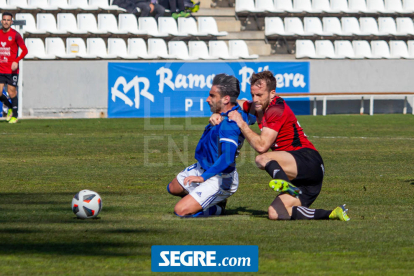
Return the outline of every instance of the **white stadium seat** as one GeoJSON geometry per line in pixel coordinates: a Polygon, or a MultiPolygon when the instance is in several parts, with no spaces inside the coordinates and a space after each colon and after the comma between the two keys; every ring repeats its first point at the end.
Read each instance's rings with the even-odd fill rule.
{"type": "Polygon", "coordinates": [[[396,28],[396,24],[393,18],[391,17],[379,17],[378,20],[379,29],[379,33],[382,34],[388,35],[390,34],[395,35],[397,32],[396,28]]]}
{"type": "Polygon", "coordinates": [[[57,16],[57,29],[60,30],[66,31],[73,34],[86,34],[89,33],[85,30],[80,30],[78,29],[76,19],[74,14],[70,13],[58,13],[57,16]]]}
{"type": "Polygon", "coordinates": [[[281,18],[279,17],[266,17],[265,20],[265,34],[266,36],[275,35],[285,35],[285,30],[283,22],[281,18]]]}
{"type": "Polygon", "coordinates": [[[154,55],[158,57],[159,58],[168,59],[173,58],[169,56],[166,43],[165,42],[163,39],[148,39],[148,54],[154,56],[154,55]]]}
{"type": "Polygon", "coordinates": [[[98,30],[97,25],[97,23],[95,17],[92,13],[81,13],[77,15],[78,29],[81,30],[89,32],[87,33],[98,34],[105,34],[108,32],[105,30],[98,30]]]}
{"type": "Polygon", "coordinates": [[[380,13],[384,13],[385,11],[384,1],[382,0],[366,0],[367,2],[367,11],[370,12],[380,13]]]}
{"type": "Polygon", "coordinates": [[[189,55],[188,48],[185,42],[183,41],[169,41],[168,44],[169,51],[169,55],[170,57],[182,60],[193,60],[198,58],[190,57],[189,55]]]}
{"type": "Polygon", "coordinates": [[[299,17],[286,17],[285,19],[284,17],[285,32],[286,34],[303,35],[304,33],[302,22],[299,17]]]}
{"type": "Polygon", "coordinates": [[[207,45],[204,41],[189,41],[189,56],[195,58],[205,59],[206,60],[219,59],[218,57],[212,56],[209,55],[209,51],[207,45]]]}
{"type": "Polygon", "coordinates": [[[17,7],[18,9],[27,10],[34,10],[38,9],[37,7],[33,6],[29,6],[26,0],[9,0],[8,4],[11,6],[17,7]]]}
{"type": "Polygon", "coordinates": [[[139,58],[148,59],[155,59],[158,57],[155,55],[148,55],[147,46],[143,38],[129,38],[128,41],[128,55],[131,56],[138,56],[139,58]]]}
{"type": "Polygon", "coordinates": [[[342,35],[341,22],[340,24],[339,18],[335,17],[325,17],[321,20],[323,20],[323,31],[325,34],[329,34],[342,35]]]}
{"type": "Polygon", "coordinates": [[[105,59],[111,59],[116,58],[116,55],[108,55],[108,54],[105,42],[102,38],[87,38],[87,56],[94,56],[105,59]]]}
{"type": "Polygon", "coordinates": [[[45,50],[47,55],[52,55],[60,58],[67,59],[71,58],[70,59],[76,58],[76,56],[72,55],[67,55],[66,53],[64,41],[63,42],[62,38],[56,37],[51,38],[49,37],[45,39],[45,50]]]}
{"type": "Polygon", "coordinates": [[[354,52],[353,47],[350,41],[346,40],[337,40],[334,42],[335,48],[335,54],[337,57],[354,58],[354,52]]]}
{"type": "Polygon", "coordinates": [[[173,36],[178,36],[178,31],[177,22],[174,18],[170,17],[159,17],[158,20],[158,29],[159,33],[167,34],[173,36]]]}
{"type": "Polygon", "coordinates": [[[212,56],[216,56],[222,59],[229,60],[234,59],[238,59],[237,57],[231,56],[229,54],[228,47],[225,41],[209,41],[209,55],[212,56]]]}
{"type": "Polygon", "coordinates": [[[390,54],[389,47],[387,42],[382,40],[377,40],[375,41],[371,41],[372,57],[370,58],[390,58],[390,54]]]}
{"type": "Polygon", "coordinates": [[[198,27],[196,22],[194,18],[191,17],[187,18],[181,17],[179,18],[178,19],[178,34],[181,36],[206,36],[209,34],[200,34],[198,31],[198,27]]]}
{"type": "Polygon", "coordinates": [[[236,13],[245,12],[256,12],[254,0],[236,0],[235,7],[235,11],[236,13]]]}
{"type": "Polygon", "coordinates": [[[256,59],[260,56],[254,54],[252,55],[249,54],[248,46],[244,40],[230,40],[229,43],[229,55],[232,56],[244,59],[256,59]]]}
{"type": "Polygon", "coordinates": [[[198,28],[199,26],[198,32],[201,34],[206,34],[214,36],[225,36],[229,34],[225,31],[223,31],[219,32],[218,29],[216,21],[214,18],[215,17],[199,17],[198,20],[198,28]]]}
{"type": "Polygon", "coordinates": [[[414,12],[414,0],[403,0],[403,12],[406,13],[410,13],[414,12]]]}
{"type": "Polygon", "coordinates": [[[276,11],[287,12],[293,12],[294,9],[293,8],[292,0],[274,0],[274,6],[276,11]]]}
{"type": "Polygon", "coordinates": [[[127,51],[127,47],[125,42],[124,39],[118,38],[109,38],[108,41],[108,55],[113,56],[117,56],[115,57],[126,59],[138,59],[138,55],[129,55],[127,51]]]}
{"type": "Polygon", "coordinates": [[[126,10],[115,5],[109,5],[108,0],[89,0],[89,5],[94,6],[96,6],[103,10],[112,10],[117,11],[126,12],[126,10]]]}
{"type": "Polygon", "coordinates": [[[277,12],[277,10],[275,9],[273,0],[256,0],[255,3],[255,10],[259,12],[277,12]]]}
{"type": "Polygon", "coordinates": [[[38,58],[41,59],[55,59],[55,55],[47,55],[45,52],[45,47],[43,42],[42,39],[38,38],[29,38],[25,40],[25,41],[28,51],[28,53],[25,58],[28,59],[38,58]]]}
{"type": "Polygon", "coordinates": [[[360,27],[361,35],[380,35],[378,29],[378,25],[376,19],[371,17],[362,17],[364,18],[360,18],[360,27]]]}
{"type": "Polygon", "coordinates": [[[356,17],[343,17],[341,18],[342,28],[342,34],[345,35],[360,35],[361,33],[359,23],[356,17]]]}
{"type": "Polygon", "coordinates": [[[363,13],[368,13],[365,0],[349,0],[348,3],[348,8],[349,8],[348,12],[352,12],[352,13],[356,12],[363,13]]]}
{"type": "Polygon", "coordinates": [[[44,13],[38,13],[37,16],[37,29],[40,30],[46,30],[47,33],[58,34],[66,34],[67,32],[68,31],[62,30],[58,30],[55,18],[53,15],[54,14],[44,13]]]}
{"type": "MultiPolygon", "coordinates": [[[[307,35],[315,35],[313,34],[320,35],[324,35],[322,24],[319,18],[317,17],[306,17],[303,19],[304,23],[304,34],[307,35]]],[[[325,34],[328,35],[330,34],[325,34]]]]}
{"type": "Polygon", "coordinates": [[[403,12],[402,4],[401,0],[385,0],[385,9],[387,13],[399,13],[403,12]]]}
{"type": "Polygon", "coordinates": [[[126,32],[130,34],[137,35],[146,35],[147,33],[148,32],[142,31],[141,32],[138,28],[138,23],[136,16],[133,14],[129,14],[125,13],[123,14],[119,14],[119,30],[122,31],[126,32]]]}
{"type": "Polygon", "coordinates": [[[389,42],[390,50],[390,58],[409,58],[407,44],[403,41],[399,40],[401,41],[391,41],[389,42]]]}
{"type": "Polygon", "coordinates": [[[127,31],[119,30],[118,27],[117,21],[115,15],[111,14],[107,13],[109,14],[98,14],[98,30],[108,32],[114,34],[128,34],[128,32],[127,31]]]}
{"type": "Polygon", "coordinates": [[[348,13],[349,11],[348,4],[347,0],[331,0],[330,2],[331,12],[339,12],[348,13]]]}
{"type": "Polygon", "coordinates": [[[26,20],[26,25],[24,25],[21,31],[22,31],[34,34],[45,34],[46,32],[46,30],[38,30],[36,26],[35,20],[32,14],[28,13],[18,13],[15,15],[15,19],[18,20],[26,20]]]}
{"type": "Polygon", "coordinates": [[[315,51],[315,47],[312,41],[310,40],[296,40],[296,58],[314,58],[316,55],[315,51]]]}
{"type": "Polygon", "coordinates": [[[8,11],[15,10],[18,8],[16,6],[10,5],[5,1],[7,0],[0,0],[0,9],[5,10],[10,10],[8,11]]]}
{"type": "Polygon", "coordinates": [[[331,12],[331,9],[329,0],[313,0],[312,3],[312,8],[313,12],[327,12],[327,13],[331,12]]]}
{"type": "Polygon", "coordinates": [[[56,6],[50,5],[48,2],[48,0],[28,0],[28,4],[29,6],[33,6],[38,8],[42,10],[49,11],[57,11],[59,8],[56,6]]]}
{"type": "Polygon", "coordinates": [[[139,30],[142,32],[146,32],[148,35],[156,37],[166,37],[169,35],[166,33],[159,33],[157,23],[154,17],[140,17],[138,18],[139,26],[139,30]]]}
{"type": "Polygon", "coordinates": [[[407,17],[403,17],[399,18],[396,18],[397,30],[397,34],[400,35],[414,35],[414,26],[413,21],[411,18],[407,17]]]}
{"type": "Polygon", "coordinates": [[[313,58],[336,58],[334,47],[331,41],[327,40],[316,40],[315,43],[315,57],[313,58]]]}
{"type": "Polygon", "coordinates": [[[414,40],[409,40],[407,41],[408,51],[408,58],[414,58],[414,40]]]}
{"type": "Polygon", "coordinates": [[[351,43],[353,44],[354,54],[354,58],[371,58],[372,54],[371,53],[371,48],[368,42],[369,41],[359,40],[355,40],[351,43]]]}
{"type": "Polygon", "coordinates": [[[312,12],[312,5],[310,0],[293,0],[293,10],[297,12],[312,12]]]}
{"type": "Polygon", "coordinates": [[[67,0],[49,0],[49,2],[48,3],[53,6],[57,6],[59,9],[66,10],[75,10],[76,8],[77,7],[73,6],[68,5],[68,4],[67,0]]]}
{"type": "Polygon", "coordinates": [[[69,6],[73,6],[79,9],[87,11],[95,11],[99,10],[99,7],[95,6],[88,5],[88,1],[86,0],[68,0],[68,2],[69,6]]]}
{"type": "MultiPolygon", "coordinates": [[[[67,38],[66,41],[66,55],[70,57],[72,56],[77,57],[85,57],[87,56],[86,47],[84,40],[81,38],[67,38]]],[[[91,58],[95,58],[97,57],[93,57],[91,58]]]]}

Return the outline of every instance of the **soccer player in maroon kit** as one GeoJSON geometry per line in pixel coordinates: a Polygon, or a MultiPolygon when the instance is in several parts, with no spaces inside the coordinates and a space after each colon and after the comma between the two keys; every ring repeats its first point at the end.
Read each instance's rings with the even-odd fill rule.
{"type": "MultiPolygon", "coordinates": [[[[292,111],[282,98],[276,95],[276,81],[272,73],[267,70],[257,74],[253,74],[251,78],[251,89],[252,101],[238,101],[239,105],[243,107],[244,112],[249,112],[256,116],[261,134],[255,133],[243,120],[240,114],[233,112],[229,113],[228,118],[236,122],[245,138],[249,143],[259,154],[256,158],[256,163],[259,168],[266,171],[274,179],[268,184],[271,188],[280,193],[271,204],[268,209],[268,217],[273,220],[326,219],[337,219],[345,221],[349,220],[344,204],[332,210],[310,209],[310,205],[315,201],[321,190],[324,173],[324,166],[322,158],[316,149],[306,136],[292,111]]],[[[219,116],[212,116],[209,122],[216,123],[220,121],[219,116]]]]}
{"type": "Polygon", "coordinates": [[[21,36],[18,32],[11,28],[12,22],[12,14],[8,12],[2,13],[2,29],[0,32],[0,92],[1,94],[0,101],[4,103],[8,108],[7,121],[10,123],[17,123],[18,112],[17,114],[18,107],[17,88],[19,70],[18,67],[18,62],[27,55],[28,51],[21,36]],[[2,94],[3,89],[5,84],[9,85],[7,91],[10,97],[12,103],[10,103],[6,96],[2,94]],[[19,46],[22,51],[19,57],[18,52],[19,46]]]}

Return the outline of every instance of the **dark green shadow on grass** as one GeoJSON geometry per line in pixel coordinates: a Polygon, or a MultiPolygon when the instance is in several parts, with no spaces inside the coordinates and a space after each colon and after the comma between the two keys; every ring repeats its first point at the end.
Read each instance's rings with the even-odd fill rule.
{"type": "Polygon", "coordinates": [[[56,256],[56,255],[93,256],[122,257],[133,256],[148,256],[150,253],[150,244],[134,242],[109,242],[99,241],[101,242],[78,241],[70,243],[66,242],[43,242],[39,243],[27,242],[17,242],[3,241],[0,248],[0,255],[17,254],[48,254],[56,256]]]}

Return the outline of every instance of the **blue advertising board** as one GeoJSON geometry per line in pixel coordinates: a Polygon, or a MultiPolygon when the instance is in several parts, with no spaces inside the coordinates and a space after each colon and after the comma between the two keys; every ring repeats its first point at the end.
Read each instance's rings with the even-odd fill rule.
{"type": "MultiPolygon", "coordinates": [[[[186,62],[174,62],[170,63],[160,62],[143,63],[139,62],[133,63],[115,63],[109,62],[108,67],[108,118],[140,117],[204,117],[212,115],[206,101],[214,76],[221,73],[233,75],[239,79],[241,86],[241,91],[239,99],[251,99],[249,79],[253,72],[260,72],[264,70],[269,70],[274,74],[277,82],[277,93],[306,93],[310,92],[309,83],[309,62],[186,62]]],[[[300,98],[292,102],[286,100],[296,114],[310,114],[309,98],[300,98]]]]}

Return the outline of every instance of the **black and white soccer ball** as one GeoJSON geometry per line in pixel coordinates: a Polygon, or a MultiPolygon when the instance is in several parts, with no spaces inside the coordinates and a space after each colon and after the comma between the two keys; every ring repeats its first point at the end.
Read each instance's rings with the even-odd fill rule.
{"type": "Polygon", "coordinates": [[[102,208],[102,200],[98,193],[88,190],[82,190],[76,194],[73,198],[72,203],[72,209],[76,216],[80,218],[85,219],[93,218],[97,217],[100,212],[102,208]]]}

